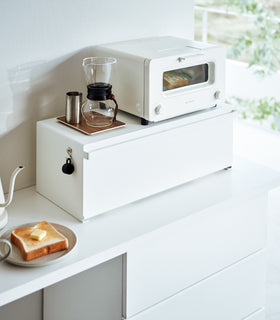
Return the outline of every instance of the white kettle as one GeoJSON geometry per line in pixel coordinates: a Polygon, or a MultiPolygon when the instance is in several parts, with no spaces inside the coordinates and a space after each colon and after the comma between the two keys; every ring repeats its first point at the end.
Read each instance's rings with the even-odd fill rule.
{"type": "Polygon", "coordinates": [[[9,193],[6,201],[5,198],[2,186],[1,179],[0,177],[0,230],[4,228],[6,225],[8,221],[8,217],[6,208],[8,207],[12,200],[13,196],[15,181],[16,177],[20,171],[21,171],[25,168],[22,166],[18,166],[13,172],[10,179],[9,192],[9,193]]]}

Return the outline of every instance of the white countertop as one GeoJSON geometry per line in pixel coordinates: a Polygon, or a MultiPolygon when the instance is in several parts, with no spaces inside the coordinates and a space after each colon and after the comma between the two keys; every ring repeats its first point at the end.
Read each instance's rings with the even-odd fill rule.
{"type": "Polygon", "coordinates": [[[13,203],[8,207],[9,221],[7,226],[0,234],[11,228],[24,224],[46,220],[64,225],[70,228],[77,234],[78,244],[73,253],[61,261],[44,267],[26,268],[12,265],[5,262],[0,262],[0,306],[10,302],[88,269],[126,252],[134,239],[145,234],[185,217],[213,206],[231,206],[236,202],[267,191],[280,185],[280,173],[261,166],[243,159],[234,159],[233,168],[227,171],[223,170],[183,185],[103,214],[92,219],[83,224],[37,193],[33,187],[15,192],[13,203]]]}

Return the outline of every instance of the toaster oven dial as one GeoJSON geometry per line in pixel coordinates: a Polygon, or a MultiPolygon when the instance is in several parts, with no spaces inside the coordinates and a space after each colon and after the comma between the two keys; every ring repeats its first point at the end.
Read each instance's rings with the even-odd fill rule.
{"type": "Polygon", "coordinates": [[[214,97],[216,100],[220,99],[220,94],[222,93],[218,90],[214,93],[214,97]]]}
{"type": "Polygon", "coordinates": [[[159,115],[161,113],[162,109],[162,105],[157,105],[154,110],[157,115],[159,115]]]}

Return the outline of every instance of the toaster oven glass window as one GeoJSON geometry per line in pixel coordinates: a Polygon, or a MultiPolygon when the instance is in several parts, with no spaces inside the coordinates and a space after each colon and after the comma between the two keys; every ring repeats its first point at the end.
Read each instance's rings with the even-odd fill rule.
{"type": "Polygon", "coordinates": [[[182,87],[198,84],[203,83],[208,81],[208,64],[200,64],[202,65],[198,65],[179,69],[167,71],[163,73],[163,91],[166,91],[182,87]]]}

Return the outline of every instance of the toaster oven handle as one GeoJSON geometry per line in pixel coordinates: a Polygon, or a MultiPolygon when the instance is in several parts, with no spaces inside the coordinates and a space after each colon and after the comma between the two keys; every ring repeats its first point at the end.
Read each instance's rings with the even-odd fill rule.
{"type": "Polygon", "coordinates": [[[204,56],[204,53],[197,53],[188,55],[184,56],[181,56],[177,58],[178,62],[182,62],[190,58],[204,56]]]}

